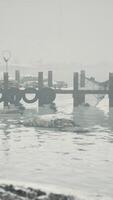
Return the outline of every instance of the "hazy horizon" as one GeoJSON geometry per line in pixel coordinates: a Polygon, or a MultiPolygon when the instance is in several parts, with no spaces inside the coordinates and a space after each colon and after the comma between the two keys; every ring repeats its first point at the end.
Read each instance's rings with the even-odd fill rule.
{"type": "Polygon", "coordinates": [[[110,71],[112,71],[113,57],[113,14],[112,10],[113,6],[113,0],[85,0],[87,1],[79,0],[9,0],[0,0],[0,26],[1,24],[0,33],[0,66],[4,65],[2,57],[2,53],[4,50],[8,50],[11,52],[11,56],[10,65],[12,64],[16,66],[22,65],[31,66],[31,68],[35,66],[39,69],[47,70],[48,68],[57,70],[58,64],[60,69],[60,73],[67,73],[68,77],[68,72],[77,71],[81,69],[87,69],[88,73],[94,76],[98,79],[106,79],[108,75],[106,74],[110,71]],[[52,65],[56,65],[53,68],[52,65]]]}

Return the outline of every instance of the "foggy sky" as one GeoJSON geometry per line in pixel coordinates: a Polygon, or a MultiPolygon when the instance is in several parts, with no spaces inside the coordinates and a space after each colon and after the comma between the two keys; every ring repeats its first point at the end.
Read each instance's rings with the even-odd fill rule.
{"type": "MultiPolygon", "coordinates": [[[[6,49],[10,50],[12,55],[11,59],[12,63],[33,65],[37,63],[70,63],[74,62],[85,65],[89,64],[93,64],[105,62],[113,63],[113,0],[0,0],[0,53],[2,56],[2,51],[6,49]]],[[[2,57],[1,59],[0,64],[2,61],[2,57]]]]}

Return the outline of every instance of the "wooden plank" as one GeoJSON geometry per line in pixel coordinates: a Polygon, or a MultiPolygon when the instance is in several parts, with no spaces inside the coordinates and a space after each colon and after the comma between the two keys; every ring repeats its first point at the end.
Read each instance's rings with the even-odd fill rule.
{"type": "MultiPolygon", "coordinates": [[[[85,94],[109,94],[109,90],[78,90],[78,93],[85,94]]],[[[59,89],[55,89],[56,94],[73,94],[77,91],[74,92],[74,90],[69,89],[71,90],[59,89]]]]}
{"type": "Polygon", "coordinates": [[[56,94],[73,94],[73,90],[71,89],[67,90],[69,89],[65,90],[67,89],[55,89],[56,94]]]}
{"type": "Polygon", "coordinates": [[[89,94],[109,94],[109,90],[79,90],[80,93],[89,94]]]}
{"type": "MultiPolygon", "coordinates": [[[[79,90],[78,93],[83,94],[109,94],[109,90],[79,90]]],[[[55,89],[55,93],[58,94],[74,94],[74,90],[68,89],[70,90],[60,89],[55,89]]],[[[24,91],[22,89],[19,90],[24,91]]],[[[33,91],[29,92],[29,93],[33,93],[31,92],[33,91]]],[[[38,90],[37,89],[37,91],[38,91],[38,90]]]]}

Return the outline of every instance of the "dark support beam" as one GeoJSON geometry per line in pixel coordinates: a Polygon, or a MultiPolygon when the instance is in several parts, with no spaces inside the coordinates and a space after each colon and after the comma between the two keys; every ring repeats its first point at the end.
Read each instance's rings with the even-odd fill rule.
{"type": "Polygon", "coordinates": [[[48,87],[52,87],[53,85],[53,75],[52,71],[48,71],[48,87]]]}
{"type": "Polygon", "coordinates": [[[4,84],[4,108],[7,107],[8,107],[8,96],[7,98],[8,92],[8,72],[4,72],[3,76],[4,84]]]}
{"type": "Polygon", "coordinates": [[[109,107],[113,107],[113,73],[109,73],[109,107]]]}
{"type": "Polygon", "coordinates": [[[15,72],[15,79],[19,84],[20,82],[20,72],[21,71],[17,70],[15,72]]]}

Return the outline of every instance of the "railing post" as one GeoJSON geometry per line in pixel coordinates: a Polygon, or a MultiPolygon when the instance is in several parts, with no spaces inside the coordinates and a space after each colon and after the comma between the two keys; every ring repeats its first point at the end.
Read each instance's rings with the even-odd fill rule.
{"type": "Polygon", "coordinates": [[[53,75],[52,71],[48,71],[48,87],[52,87],[53,85],[53,75]]]}
{"type": "Polygon", "coordinates": [[[113,107],[113,73],[109,73],[109,107],[113,107]]]}
{"type": "Polygon", "coordinates": [[[4,108],[6,108],[7,110],[8,106],[8,95],[7,97],[8,93],[8,72],[4,72],[3,76],[4,84],[4,108]]]}

